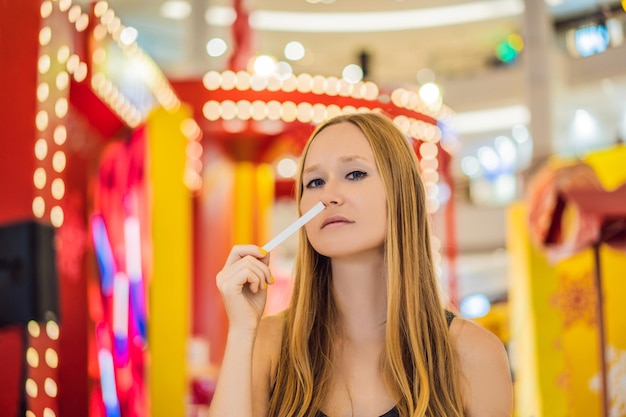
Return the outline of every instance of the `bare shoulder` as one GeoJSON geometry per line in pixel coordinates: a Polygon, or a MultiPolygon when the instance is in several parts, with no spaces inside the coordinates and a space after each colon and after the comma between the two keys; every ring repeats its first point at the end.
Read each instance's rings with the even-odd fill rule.
{"type": "Polygon", "coordinates": [[[507,417],[513,415],[513,391],[508,356],[503,344],[495,335],[476,323],[458,317],[453,320],[450,329],[453,344],[457,353],[462,379],[461,383],[464,401],[468,417],[507,417]]]}

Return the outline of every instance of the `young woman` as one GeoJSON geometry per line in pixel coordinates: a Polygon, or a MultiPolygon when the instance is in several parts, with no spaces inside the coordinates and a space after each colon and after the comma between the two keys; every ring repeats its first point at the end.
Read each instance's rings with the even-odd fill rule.
{"type": "Polygon", "coordinates": [[[377,113],[342,115],[318,126],[304,150],[299,171],[296,202],[303,213],[320,201],[327,207],[301,229],[294,273],[294,290],[290,307],[281,314],[262,318],[268,285],[273,283],[268,255],[255,245],[235,245],[217,279],[229,319],[227,345],[218,384],[210,409],[210,417],[393,417],[441,416],[499,417],[512,415],[512,386],[506,352],[496,336],[467,320],[452,317],[442,306],[433,269],[424,187],[419,175],[416,157],[406,138],[387,117],[377,113]]]}

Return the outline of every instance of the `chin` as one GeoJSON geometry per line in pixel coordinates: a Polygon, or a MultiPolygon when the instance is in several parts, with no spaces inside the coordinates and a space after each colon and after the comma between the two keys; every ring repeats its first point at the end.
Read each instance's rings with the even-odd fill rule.
{"type": "Polygon", "coordinates": [[[332,258],[352,257],[362,255],[371,256],[373,252],[383,254],[383,244],[374,244],[368,245],[362,241],[356,242],[353,240],[346,242],[337,239],[331,242],[317,243],[311,242],[312,247],[320,254],[327,257],[332,258]]]}

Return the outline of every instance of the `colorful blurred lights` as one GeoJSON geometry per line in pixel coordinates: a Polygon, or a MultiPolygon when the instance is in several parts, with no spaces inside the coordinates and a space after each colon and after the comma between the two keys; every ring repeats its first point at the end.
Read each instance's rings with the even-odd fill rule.
{"type": "Polygon", "coordinates": [[[479,160],[475,156],[469,155],[471,156],[466,156],[462,159],[461,164],[461,168],[463,173],[469,177],[476,177],[480,175],[481,171],[481,166],[479,160]]]}
{"type": "Polygon", "coordinates": [[[470,319],[478,318],[483,317],[490,311],[491,305],[490,301],[486,295],[481,293],[467,296],[462,301],[460,305],[460,311],[463,316],[470,319]]]}
{"type": "Polygon", "coordinates": [[[494,149],[488,146],[484,146],[478,149],[478,159],[483,168],[489,173],[496,173],[500,165],[500,159],[498,155],[494,149]]]}
{"type": "Polygon", "coordinates": [[[276,65],[276,61],[271,57],[267,55],[259,55],[254,61],[253,67],[254,69],[254,73],[264,77],[268,77],[272,75],[275,71],[276,65]]]}
{"type": "Polygon", "coordinates": [[[439,87],[435,83],[430,82],[421,86],[419,90],[419,94],[423,101],[428,104],[431,105],[435,104],[441,101],[441,95],[439,87]]]}
{"type": "Polygon", "coordinates": [[[342,75],[343,79],[349,83],[353,84],[357,83],[363,79],[363,71],[361,67],[355,64],[349,64],[343,68],[342,75]]]}
{"type": "Polygon", "coordinates": [[[284,49],[284,54],[286,58],[292,61],[296,61],[300,60],[304,57],[305,53],[305,49],[303,45],[299,42],[295,41],[292,41],[287,43],[284,49]]]}
{"type": "Polygon", "coordinates": [[[125,45],[130,45],[137,40],[138,34],[138,30],[133,27],[128,26],[123,29],[120,35],[120,42],[125,45]]]}
{"type": "Polygon", "coordinates": [[[98,359],[100,370],[102,396],[106,411],[106,417],[119,417],[121,416],[115,381],[115,374],[112,355],[108,350],[101,348],[98,353],[98,359]]]}
{"type": "Polygon", "coordinates": [[[283,158],[278,162],[277,167],[277,172],[281,177],[286,178],[292,178],[295,176],[297,169],[297,163],[291,158],[283,158]]]}
{"type": "Polygon", "coordinates": [[[221,38],[212,38],[207,42],[206,46],[206,50],[209,56],[214,57],[218,57],[223,55],[227,50],[227,45],[225,41],[221,38]]]}
{"type": "Polygon", "coordinates": [[[191,4],[187,1],[175,0],[171,0],[163,3],[160,9],[160,14],[164,17],[175,20],[182,20],[186,18],[191,14],[192,10],[191,4]]]}

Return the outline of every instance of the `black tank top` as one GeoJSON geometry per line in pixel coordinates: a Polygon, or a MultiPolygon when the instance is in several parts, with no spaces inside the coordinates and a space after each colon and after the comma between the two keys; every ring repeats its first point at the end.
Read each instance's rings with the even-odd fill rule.
{"type": "MultiPolygon", "coordinates": [[[[398,411],[396,407],[395,407],[390,410],[381,416],[379,417],[399,417],[398,411]]],[[[445,310],[445,314],[448,327],[449,328],[452,322],[455,317],[454,313],[451,312],[447,310],[445,310]]],[[[317,415],[316,417],[329,417],[320,411],[317,415]]]]}

